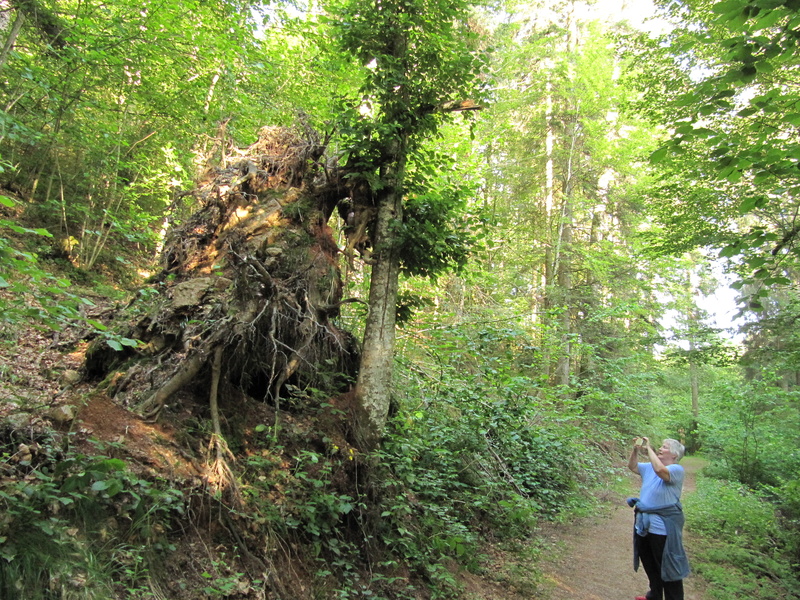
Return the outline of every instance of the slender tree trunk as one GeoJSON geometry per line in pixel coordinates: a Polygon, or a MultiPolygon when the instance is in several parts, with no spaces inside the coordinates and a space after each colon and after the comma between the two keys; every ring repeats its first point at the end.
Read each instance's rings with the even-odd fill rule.
{"type": "MultiPolygon", "coordinates": [[[[546,86],[547,94],[546,99],[545,124],[546,128],[545,151],[546,155],[545,176],[545,209],[546,222],[549,226],[553,219],[554,191],[554,150],[555,134],[554,127],[552,85],[548,79],[546,86]]],[[[543,320],[545,325],[549,324],[550,319],[549,312],[552,307],[552,286],[554,282],[554,266],[556,261],[552,237],[548,237],[545,249],[542,288],[544,292],[543,312],[544,316],[543,320]]],[[[542,345],[543,350],[542,365],[543,377],[550,379],[552,359],[549,340],[545,339],[542,345]]]]}
{"type": "Polygon", "coordinates": [[[566,385],[570,383],[572,345],[571,341],[572,329],[572,311],[570,293],[572,285],[572,267],[569,254],[572,241],[572,217],[571,200],[565,196],[564,215],[564,221],[560,239],[559,263],[557,277],[562,309],[559,320],[560,345],[558,358],[556,366],[556,380],[559,385],[566,385]]]}
{"type": "Polygon", "coordinates": [[[399,250],[393,225],[402,221],[402,204],[407,138],[404,136],[397,140],[392,153],[394,159],[383,169],[382,180],[388,184],[389,193],[379,202],[376,229],[376,245],[370,281],[369,302],[369,311],[366,322],[360,367],[356,388],[357,410],[356,435],[360,448],[369,450],[377,446],[388,416],[390,402],[395,341],[396,309],[398,289],[399,263],[399,250]]]}
{"type": "Polygon", "coordinates": [[[697,422],[699,418],[699,383],[697,371],[697,366],[692,358],[689,365],[690,375],[691,397],[692,414],[694,422],[697,422]]]}
{"type": "MultiPolygon", "coordinates": [[[[577,148],[581,134],[579,121],[577,117],[578,107],[571,107],[573,100],[567,100],[561,108],[561,123],[565,136],[557,138],[554,96],[550,93],[552,86],[548,81],[546,103],[546,188],[545,209],[548,221],[553,227],[546,254],[546,269],[545,304],[553,333],[552,346],[557,356],[553,359],[548,349],[545,355],[546,373],[557,384],[566,386],[570,383],[572,368],[572,321],[573,311],[571,307],[573,226],[573,195],[576,184],[576,171],[579,167],[577,148]],[[556,196],[555,191],[556,167],[558,167],[562,184],[560,198],[561,204],[559,211],[555,205],[556,196]],[[556,163],[556,144],[565,150],[564,162],[556,163]],[[559,309],[558,318],[550,314],[551,309],[559,309]],[[574,112],[575,116],[568,116],[574,112]]],[[[577,22],[573,15],[576,6],[572,2],[567,19],[567,30],[563,48],[571,55],[576,52],[578,39],[577,22]]],[[[571,81],[574,77],[572,65],[568,64],[567,78],[571,81]]]]}
{"type": "Polygon", "coordinates": [[[571,345],[572,323],[571,289],[572,285],[572,262],[570,257],[572,241],[572,202],[569,194],[564,197],[564,207],[562,217],[563,221],[559,243],[560,247],[558,272],[557,277],[563,304],[563,309],[561,313],[559,326],[561,339],[560,346],[560,351],[556,367],[556,376],[558,384],[566,386],[570,384],[572,343],[571,345]]]}
{"type": "Polygon", "coordinates": [[[0,53],[0,68],[1,70],[8,58],[8,56],[15,43],[25,19],[24,13],[20,11],[16,11],[16,18],[0,53]]]}
{"type": "MultiPolygon", "coordinates": [[[[699,420],[699,377],[698,368],[694,356],[696,346],[694,336],[700,319],[695,310],[690,310],[690,317],[689,352],[689,369],[691,396],[692,417],[691,432],[689,439],[689,451],[695,451],[698,449],[697,436],[697,432],[699,420]]],[[[692,297],[696,297],[699,292],[693,280],[690,284],[692,292],[692,297]]]]}
{"type": "MultiPolygon", "coordinates": [[[[572,271],[573,221],[573,195],[575,187],[576,170],[579,166],[577,148],[580,134],[579,108],[575,105],[570,112],[575,112],[574,116],[565,123],[566,127],[568,149],[564,175],[562,211],[559,217],[556,275],[561,298],[562,310],[559,322],[560,342],[559,355],[556,367],[556,380],[559,385],[569,386],[572,363],[572,297],[573,275],[572,271]]],[[[577,20],[574,15],[575,6],[572,2],[567,18],[567,32],[566,47],[570,55],[576,54],[578,39],[577,20]]],[[[568,77],[571,81],[575,76],[571,61],[568,65],[568,77]]]]}

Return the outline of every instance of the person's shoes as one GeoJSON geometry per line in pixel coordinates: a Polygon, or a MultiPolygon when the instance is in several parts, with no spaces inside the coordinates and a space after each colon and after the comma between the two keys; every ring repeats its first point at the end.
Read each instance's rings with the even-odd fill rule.
{"type": "Polygon", "coordinates": [[[645,596],[636,596],[634,600],[647,600],[649,599],[645,596]]]}

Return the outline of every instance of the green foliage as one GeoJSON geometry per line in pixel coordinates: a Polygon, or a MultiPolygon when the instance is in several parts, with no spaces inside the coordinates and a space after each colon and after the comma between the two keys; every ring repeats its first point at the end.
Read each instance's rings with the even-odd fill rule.
{"type": "Polygon", "coordinates": [[[392,224],[376,243],[399,248],[401,266],[408,274],[435,277],[446,270],[463,268],[469,253],[480,237],[481,219],[466,206],[475,186],[464,184],[465,173],[455,168],[441,138],[444,124],[453,120],[451,109],[466,100],[476,104],[483,86],[481,79],[485,64],[477,43],[477,36],[470,26],[471,3],[463,0],[447,0],[435,2],[375,2],[371,0],[336,0],[325,5],[330,15],[322,19],[333,45],[353,61],[352,69],[361,79],[361,86],[352,96],[341,99],[336,120],[338,142],[344,150],[342,159],[370,189],[376,205],[386,202],[388,197],[403,196],[403,218],[392,224]]]}
{"type": "Polygon", "coordinates": [[[380,592],[387,584],[397,588],[393,579],[390,583],[383,572],[385,565],[374,565],[376,572],[366,573],[362,567],[366,559],[364,545],[371,548],[374,542],[365,535],[370,512],[367,508],[367,497],[349,482],[355,469],[361,468],[352,448],[344,450],[329,439],[324,438],[325,451],[299,450],[291,459],[291,469],[287,471],[281,455],[285,448],[270,443],[266,434],[267,426],[257,426],[259,452],[249,457],[244,477],[247,487],[248,512],[253,515],[254,522],[264,527],[266,535],[277,535],[303,547],[302,553],[314,569],[315,586],[340,598],[355,598],[368,591],[381,599],[380,592]]]}
{"type": "Polygon", "coordinates": [[[174,518],[184,513],[184,495],[164,483],[144,480],[129,471],[122,460],[101,455],[86,456],[70,449],[63,451],[55,439],[43,438],[38,441],[16,446],[8,439],[3,443],[2,456],[6,469],[19,475],[0,480],[0,500],[3,515],[0,526],[0,593],[10,600],[32,600],[50,598],[54,590],[62,597],[86,600],[112,597],[120,585],[130,592],[141,587],[147,578],[147,567],[140,562],[150,554],[169,549],[163,534],[174,518]],[[117,538],[116,545],[106,543],[110,536],[117,538]]]}
{"type": "Polygon", "coordinates": [[[260,588],[263,582],[257,579],[251,581],[243,572],[231,572],[229,567],[225,560],[225,553],[221,553],[221,560],[212,560],[213,572],[205,571],[201,576],[205,579],[207,584],[202,588],[202,592],[206,597],[215,598],[227,598],[237,593],[249,591],[251,587],[260,588]]]}
{"type": "Polygon", "coordinates": [[[470,569],[477,569],[477,552],[482,536],[490,531],[495,537],[524,535],[536,522],[540,510],[536,502],[514,490],[503,477],[501,469],[484,440],[468,425],[453,430],[448,419],[429,419],[419,412],[399,415],[380,455],[384,470],[380,476],[382,492],[380,538],[396,557],[433,582],[440,595],[456,586],[446,563],[452,559],[470,569]]]}
{"type": "Polygon", "coordinates": [[[511,7],[516,15],[495,30],[495,75],[497,81],[491,110],[475,129],[485,160],[475,169],[481,174],[482,198],[498,225],[487,234],[486,252],[475,257],[484,266],[474,296],[486,299],[489,312],[524,316],[530,323],[531,345],[538,348],[537,360],[528,363],[546,378],[577,387],[598,408],[602,404],[634,407],[636,386],[629,386],[636,361],[647,361],[661,308],[653,301],[649,272],[653,265],[642,257],[635,231],[648,228],[640,219],[642,191],[647,189],[646,173],[635,166],[641,154],[651,149],[657,136],[653,128],[628,108],[635,96],[614,76],[614,65],[627,58],[614,53],[615,36],[595,23],[569,20],[559,12],[532,17],[525,5],[511,7]],[[633,348],[636,358],[626,357],[626,350],[633,348]],[[617,395],[624,388],[635,393],[617,395]]]}
{"type": "MultiPolygon", "coordinates": [[[[614,434],[593,415],[584,415],[582,403],[569,401],[548,391],[538,380],[519,373],[517,328],[486,325],[472,339],[473,328],[428,332],[429,339],[407,354],[396,372],[403,391],[379,452],[368,457],[340,447],[328,437],[309,446],[306,433],[300,436],[298,449],[290,454],[288,471],[281,457],[288,447],[270,446],[267,425],[256,427],[259,450],[249,455],[245,476],[248,511],[266,529],[305,548],[316,570],[316,586],[335,597],[355,598],[369,591],[377,598],[412,598],[420,580],[435,597],[451,597],[458,588],[452,564],[477,572],[482,568],[481,549],[486,540],[526,543],[541,519],[555,519],[589,501],[584,494],[612,472],[611,457],[602,450],[614,434]],[[422,361],[421,356],[436,357],[438,367],[422,361]],[[481,374],[471,374],[471,370],[483,366],[481,374]],[[437,378],[424,376],[434,370],[437,378]]],[[[279,436],[282,445],[294,439],[288,429],[279,436]]]]}
{"type": "Polygon", "coordinates": [[[476,85],[485,65],[476,51],[476,34],[469,29],[470,3],[459,0],[436,2],[402,2],[376,3],[371,0],[352,0],[345,2],[330,2],[327,8],[335,18],[327,20],[332,27],[331,33],[342,49],[349,53],[360,65],[369,67],[362,72],[365,78],[361,89],[375,114],[374,138],[366,137],[363,142],[389,148],[400,130],[423,137],[435,131],[442,116],[436,109],[447,103],[475,98],[476,85]]]}
{"type": "MultiPolygon", "coordinates": [[[[402,400],[404,409],[395,420],[395,432],[385,449],[400,462],[396,469],[412,470],[408,480],[421,481],[423,472],[430,483],[429,500],[442,501],[457,494],[470,500],[460,508],[466,520],[488,520],[497,532],[503,531],[502,523],[493,523],[494,518],[510,523],[508,514],[496,507],[500,505],[515,513],[519,507],[526,504],[532,515],[554,514],[574,501],[577,486],[571,466],[589,460],[583,442],[588,424],[582,421],[580,404],[549,396],[539,382],[518,372],[512,357],[516,342],[511,331],[486,327],[475,340],[461,339],[446,332],[435,333],[426,345],[429,353],[439,360],[437,381],[418,379],[413,373],[435,368],[422,363],[402,371],[405,394],[402,400]],[[465,362],[466,357],[480,357],[480,362],[465,362]],[[483,368],[480,374],[469,373],[474,367],[483,368]],[[558,406],[559,418],[549,416],[558,406]],[[476,516],[469,518],[467,509],[476,516]]],[[[414,490],[415,497],[425,497],[426,490],[419,488],[414,490]]]]}
{"type": "Polygon", "coordinates": [[[778,537],[778,524],[774,509],[764,497],[754,493],[741,484],[712,478],[707,476],[699,479],[697,492],[689,496],[686,502],[686,510],[689,528],[712,535],[716,540],[733,546],[740,545],[754,551],[767,551],[771,549],[778,537]]]}
{"type": "MultiPolygon", "coordinates": [[[[539,521],[581,504],[581,493],[612,472],[609,447],[615,438],[647,427],[676,438],[679,427],[694,427],[684,366],[730,357],[714,337],[691,331],[696,346],[658,364],[652,353],[661,308],[654,298],[653,274],[667,279],[675,264],[642,256],[634,232],[648,230],[647,242],[661,252],[712,244],[722,258],[735,258],[752,305],[768,317],[752,336],[770,340],[748,356],[764,383],[743,383],[718,366],[703,364],[699,377],[703,398],[698,430],[708,451],[720,457],[715,471],[767,490],[783,511],[785,530],[796,536],[800,504],[797,481],[798,416],[795,396],[768,385],[797,368],[796,306],[769,292],[796,279],[798,125],[796,3],[742,0],[673,2],[687,26],[672,31],[667,44],[646,41],[638,56],[621,58],[639,79],[649,117],[674,135],[656,150],[657,134],[634,113],[636,94],[613,76],[618,57],[598,28],[554,20],[543,27],[512,18],[499,27],[498,85],[486,78],[481,27],[467,2],[333,0],[317,24],[271,11],[257,32],[249,1],[147,5],[125,0],[58,5],[65,37],[45,42],[31,19],[3,64],[5,85],[0,90],[0,151],[20,166],[0,178],[26,192],[25,216],[0,219],[0,325],[6,337],[30,322],[55,329],[75,320],[89,303],[73,287],[80,274],[52,275],[42,262],[52,232],[69,240],[71,257],[85,266],[127,265],[130,254],[152,254],[180,188],[192,183],[199,167],[223,163],[229,143],[250,141],[259,125],[301,119],[332,132],[331,151],[368,183],[376,200],[388,192],[381,171],[398,140],[408,137],[403,219],[394,229],[406,275],[431,277],[456,270],[422,289],[411,280],[398,305],[406,336],[396,385],[399,406],[380,454],[368,459],[340,449],[330,438],[311,445],[306,431],[294,432],[292,453],[266,443],[244,459],[244,490],[255,526],[310,549],[320,588],[339,597],[414,598],[406,567],[443,597],[455,589],[451,560],[476,571],[483,537],[523,539],[539,521]],[[472,99],[491,108],[447,129],[448,104],[472,99]],[[553,366],[568,359],[571,371],[554,386],[553,366]],[[641,159],[647,156],[660,178],[656,186],[643,173],[641,159]]],[[[16,462],[17,448],[6,445],[4,463],[17,477],[0,480],[0,591],[12,598],[48,595],[50,584],[64,597],[109,598],[115,581],[132,597],[147,597],[148,549],[164,544],[158,530],[182,512],[184,498],[166,485],[139,479],[116,459],[48,448],[35,463],[16,462]],[[119,545],[105,545],[102,522],[114,513],[127,527],[110,534],[119,545]]],[[[700,571],[712,579],[720,595],[786,596],[766,580],[785,577],[771,546],[776,539],[798,557],[797,542],[785,538],[766,502],[734,484],[707,481],[688,514],[729,550],[711,545],[700,571]]],[[[218,562],[204,574],[203,593],[224,598],[245,581],[240,570],[218,562]]],[[[87,321],[118,352],[138,344],[95,322],[87,321]]],[[[20,215],[16,202],[0,195],[0,208],[20,215]]],[[[299,411],[307,399],[298,393],[290,409],[299,411]]],[[[302,219],[305,205],[288,208],[302,219]]]]}
{"type": "Polygon", "coordinates": [[[768,496],[779,512],[782,529],[782,542],[795,565],[800,557],[800,480],[792,474],[786,474],[780,486],[765,489],[768,496]]]}
{"type": "Polygon", "coordinates": [[[759,318],[747,324],[744,328],[747,334],[747,351],[742,358],[742,365],[758,373],[759,377],[767,378],[774,377],[776,383],[790,380],[800,361],[800,339],[798,339],[795,325],[800,315],[800,303],[794,290],[773,290],[763,294],[757,292],[762,308],[759,318]]]}
{"type": "Polygon", "coordinates": [[[694,569],[709,580],[719,597],[744,597],[767,598],[784,596],[795,597],[799,592],[788,566],[796,560],[798,543],[797,524],[794,511],[793,475],[798,469],[796,453],[788,450],[797,444],[798,416],[794,392],[787,393],[773,384],[775,375],[762,371],[763,380],[745,381],[719,370],[716,378],[700,384],[707,390],[701,405],[699,429],[705,452],[715,461],[703,471],[708,476],[700,479],[697,493],[687,499],[687,517],[691,528],[708,536],[697,552],[699,560],[694,569]]]}
{"type": "Polygon", "coordinates": [[[95,1],[55,8],[40,6],[38,16],[26,19],[15,48],[4,58],[3,71],[13,84],[0,90],[4,110],[0,112],[0,151],[19,168],[2,176],[2,184],[11,184],[28,198],[27,216],[60,236],[77,240],[71,258],[87,268],[125,258],[120,249],[154,250],[162,223],[177,190],[197,175],[198,168],[222,162],[228,139],[250,140],[264,121],[264,97],[274,85],[254,33],[253,15],[247,2],[164,4],[143,7],[140,3],[123,1],[109,5],[95,1]],[[63,35],[56,50],[41,39],[37,24],[45,13],[54,17],[63,35]],[[207,140],[215,134],[224,139],[215,150],[207,140]]]}
{"type": "Polygon", "coordinates": [[[697,491],[686,499],[687,526],[693,531],[705,536],[697,541],[692,569],[710,583],[709,588],[713,598],[753,598],[798,597],[800,590],[784,553],[786,537],[774,508],[763,495],[756,494],[740,484],[708,477],[699,477],[697,491]]]}
{"type": "Polygon", "coordinates": [[[411,157],[407,180],[403,223],[397,227],[398,243],[401,247],[401,266],[404,272],[411,276],[425,276],[433,278],[450,270],[457,272],[463,270],[471,254],[480,250],[480,243],[485,237],[485,230],[488,224],[484,211],[471,209],[467,202],[475,193],[474,187],[458,180],[467,175],[456,165],[451,164],[452,159],[438,151],[428,149],[414,152],[411,157]]]}
{"type": "MultiPolygon", "coordinates": [[[[41,236],[52,238],[51,234],[45,229],[32,229],[20,226],[8,219],[1,219],[0,230],[9,229],[18,237],[14,242],[0,236],[0,288],[6,292],[0,298],[0,333],[4,333],[23,323],[34,323],[38,326],[42,326],[57,329],[66,321],[79,318],[79,306],[92,303],[70,292],[70,280],[53,275],[40,266],[36,253],[20,249],[19,236],[41,236]]],[[[16,208],[17,202],[5,196],[0,196],[0,204],[9,208],[16,208]]]]}
{"type": "Polygon", "coordinates": [[[798,472],[798,456],[786,450],[798,444],[798,423],[800,419],[793,393],[787,394],[779,389],[764,382],[737,382],[725,381],[714,387],[714,391],[705,401],[700,420],[704,448],[719,456],[716,469],[725,476],[752,487],[764,484],[775,485],[788,473],[798,472]]]}
{"type": "MultiPolygon", "coordinates": [[[[94,306],[93,302],[75,291],[74,283],[66,276],[59,273],[60,269],[46,268],[35,251],[24,250],[25,244],[33,236],[49,238],[54,237],[45,229],[33,229],[16,225],[12,220],[2,219],[0,223],[0,233],[5,227],[13,232],[15,239],[10,240],[0,236],[0,288],[4,293],[0,297],[0,336],[11,336],[13,332],[26,326],[57,331],[69,324],[82,322],[106,340],[107,344],[116,351],[122,351],[124,347],[137,347],[138,341],[120,335],[98,321],[85,316],[84,309],[94,306]]],[[[0,204],[9,208],[16,208],[18,203],[9,197],[0,196],[0,204]]]]}
{"type": "Polygon", "coordinates": [[[88,318],[81,312],[81,307],[93,306],[92,301],[72,291],[72,283],[68,278],[54,274],[41,266],[36,254],[19,250],[9,245],[7,240],[0,238],[0,267],[8,271],[7,278],[0,275],[0,288],[7,292],[0,297],[0,336],[7,336],[25,326],[30,326],[57,331],[68,324],[83,322],[104,338],[112,349],[122,351],[124,346],[133,347],[139,345],[137,341],[120,335],[94,319],[88,318]]]}
{"type": "MultiPolygon", "coordinates": [[[[381,450],[381,540],[404,561],[424,573],[445,591],[453,586],[443,565],[451,558],[473,571],[479,568],[478,551],[486,536],[494,540],[526,540],[540,519],[553,519],[587,501],[582,492],[592,488],[610,465],[607,458],[585,439],[595,437],[602,442],[602,429],[581,418],[580,409],[555,398],[542,399],[543,390],[537,382],[502,367],[502,359],[477,378],[465,371],[456,345],[451,340],[448,353],[453,364],[439,364],[437,380],[419,379],[420,366],[400,370],[399,376],[405,380],[400,410],[392,421],[381,450]]],[[[493,341],[486,330],[483,344],[510,341],[497,331],[493,341]]],[[[485,346],[480,357],[490,363],[494,355],[485,346]]],[[[448,345],[447,336],[439,333],[440,350],[448,345]]]]}
{"type": "Polygon", "coordinates": [[[644,104],[654,119],[672,131],[667,141],[649,157],[660,177],[650,192],[650,208],[664,226],[654,243],[667,252],[705,246],[731,262],[731,267],[741,278],[738,286],[748,298],[748,310],[762,311],[770,288],[789,286],[797,266],[798,250],[794,216],[797,206],[798,176],[797,164],[798,148],[794,134],[798,93],[792,74],[800,58],[796,41],[797,14],[791,3],[735,1],[713,3],[692,1],[664,6],[676,25],[660,42],[644,41],[646,59],[634,65],[646,99],[644,104]]]}
{"type": "Polygon", "coordinates": [[[314,539],[315,545],[328,544],[336,544],[336,540],[331,541],[341,520],[355,508],[355,500],[350,494],[337,493],[331,485],[333,478],[333,470],[339,461],[331,461],[328,457],[307,450],[301,452],[296,459],[293,475],[297,485],[291,492],[295,497],[292,508],[292,515],[286,519],[286,525],[291,528],[300,528],[314,539]]]}

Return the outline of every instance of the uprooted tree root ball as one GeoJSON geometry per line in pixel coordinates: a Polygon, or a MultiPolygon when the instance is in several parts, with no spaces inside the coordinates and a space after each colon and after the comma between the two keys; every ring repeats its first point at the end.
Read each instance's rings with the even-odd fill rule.
{"type": "Polygon", "coordinates": [[[283,128],[262,128],[258,142],[240,152],[241,158],[229,167],[209,172],[204,182],[190,194],[201,206],[192,216],[169,232],[163,252],[163,269],[129,306],[125,316],[134,322],[125,336],[140,341],[140,348],[116,353],[100,340],[88,351],[85,374],[94,379],[107,377],[114,370],[109,392],[138,407],[146,418],[156,418],[173,394],[197,382],[210,380],[212,357],[221,349],[220,386],[234,385],[250,397],[279,406],[288,386],[311,387],[336,393],[344,390],[355,374],[359,354],[353,337],[330,322],[342,304],[342,282],[336,245],[328,221],[337,205],[350,195],[335,171],[322,168],[323,147],[317,138],[283,128]]]}
{"type": "MultiPolygon", "coordinates": [[[[139,413],[145,422],[165,424],[182,437],[202,475],[206,497],[195,510],[212,529],[221,528],[235,543],[241,561],[253,578],[264,575],[275,598],[308,597],[297,571],[305,569],[303,558],[288,547],[284,530],[307,500],[288,497],[288,489],[303,489],[303,482],[324,481],[342,499],[363,482],[368,466],[361,468],[348,423],[359,356],[356,338],[334,324],[344,300],[339,249],[328,222],[337,208],[341,214],[352,208],[363,183],[324,162],[324,147],[315,134],[282,128],[263,128],[256,144],[237,152],[238,158],[225,167],[208,171],[197,188],[182,195],[195,200],[196,212],[167,233],[160,270],[126,307],[117,311],[110,326],[138,344],[115,352],[102,338],[94,341],[87,352],[82,373],[118,404],[139,413]],[[340,466],[318,462],[313,457],[334,457],[340,466]],[[276,534],[273,516],[283,522],[284,536],[276,534]],[[262,515],[267,503],[276,515],[262,515]]],[[[363,241],[366,227],[349,229],[363,241]]],[[[350,518],[333,507],[330,518],[350,518]]]]}

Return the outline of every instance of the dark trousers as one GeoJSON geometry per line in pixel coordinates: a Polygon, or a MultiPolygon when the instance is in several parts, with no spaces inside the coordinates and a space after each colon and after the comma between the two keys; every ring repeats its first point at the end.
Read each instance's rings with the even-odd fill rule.
{"type": "Polygon", "coordinates": [[[635,535],[640,561],[649,579],[650,591],[646,594],[647,600],[684,600],[683,580],[664,582],[661,577],[661,566],[663,553],[666,541],[666,535],[649,534],[643,537],[635,535]]]}

